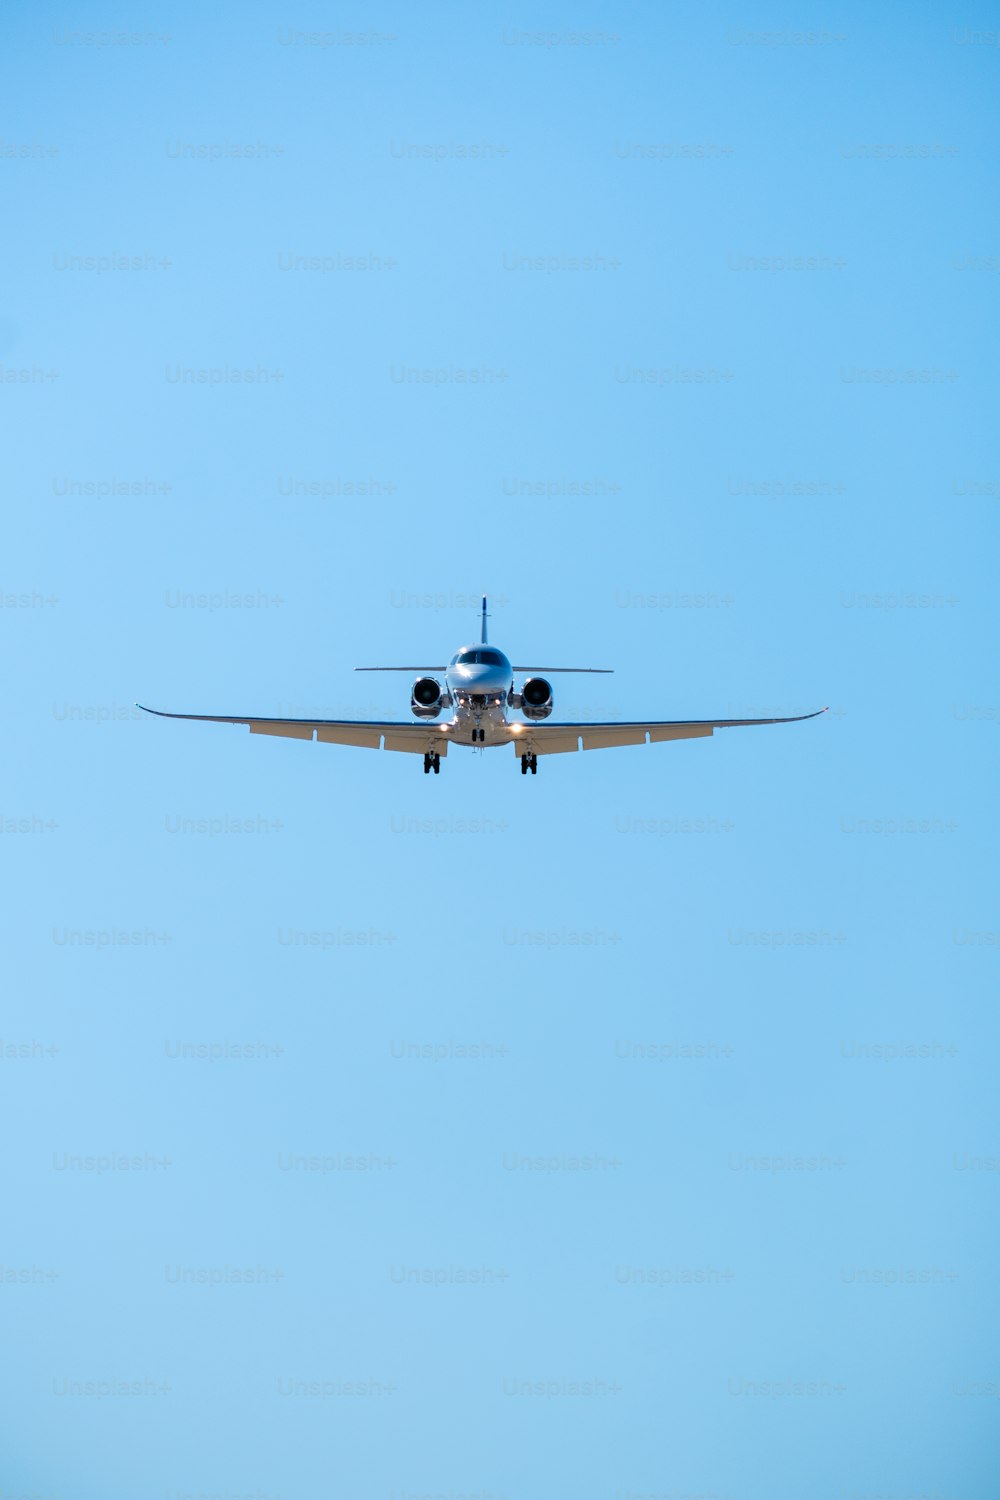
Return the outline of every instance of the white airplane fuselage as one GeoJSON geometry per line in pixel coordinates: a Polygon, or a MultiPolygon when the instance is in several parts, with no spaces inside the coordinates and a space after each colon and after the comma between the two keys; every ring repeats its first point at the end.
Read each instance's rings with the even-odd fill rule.
{"type": "Polygon", "coordinates": [[[454,713],[446,725],[449,740],[454,743],[484,746],[510,744],[508,710],[513,687],[513,670],[507,656],[495,646],[481,644],[462,647],[446,669],[445,686],[454,713]]]}

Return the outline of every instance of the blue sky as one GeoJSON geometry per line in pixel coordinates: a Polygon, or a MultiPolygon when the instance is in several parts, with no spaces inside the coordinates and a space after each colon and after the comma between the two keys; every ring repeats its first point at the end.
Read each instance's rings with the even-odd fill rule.
{"type": "Polygon", "coordinates": [[[5,1438],[0,1493],[77,1500],[208,1495],[309,1500],[711,1496],[739,1500],[996,1494],[997,1037],[995,550],[998,495],[993,336],[998,259],[995,8],[592,5],[403,7],[10,7],[2,23],[3,631],[5,686],[2,1328],[5,1438]],[[514,658],[614,666],[615,677],[558,679],[557,716],[683,718],[832,711],[811,723],[546,761],[525,781],[508,754],[455,754],[429,779],[416,760],[141,718],[132,702],[194,712],[406,717],[407,679],[353,676],[358,663],[443,660],[471,637],[485,590],[493,639],[514,658]]]}

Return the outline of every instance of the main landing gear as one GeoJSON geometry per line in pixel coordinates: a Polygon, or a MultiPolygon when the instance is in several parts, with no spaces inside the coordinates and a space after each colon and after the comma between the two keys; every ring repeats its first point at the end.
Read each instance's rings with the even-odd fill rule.
{"type": "Polygon", "coordinates": [[[424,774],[429,774],[432,770],[436,774],[440,773],[440,753],[425,753],[423,766],[424,774]]]}
{"type": "Polygon", "coordinates": [[[529,754],[525,754],[521,756],[521,771],[522,775],[527,775],[530,769],[531,774],[537,774],[537,754],[533,753],[529,754]]]}
{"type": "Polygon", "coordinates": [[[485,731],[481,728],[474,728],[472,732],[472,738],[473,742],[485,743],[485,731]]]}

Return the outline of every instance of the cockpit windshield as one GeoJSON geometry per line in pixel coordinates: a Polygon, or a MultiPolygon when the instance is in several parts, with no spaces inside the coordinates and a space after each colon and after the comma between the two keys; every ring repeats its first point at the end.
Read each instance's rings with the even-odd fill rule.
{"type": "Polygon", "coordinates": [[[452,660],[450,665],[458,665],[469,666],[473,665],[496,666],[502,667],[507,665],[506,659],[500,651],[491,648],[484,647],[476,649],[471,649],[459,652],[452,660]]]}

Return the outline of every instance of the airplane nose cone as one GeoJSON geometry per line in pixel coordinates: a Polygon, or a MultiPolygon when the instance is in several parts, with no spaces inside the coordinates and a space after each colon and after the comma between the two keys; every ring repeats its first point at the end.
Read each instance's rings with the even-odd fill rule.
{"type": "Polygon", "coordinates": [[[509,676],[503,668],[484,665],[460,666],[454,669],[457,683],[462,691],[477,695],[481,694],[492,695],[505,693],[510,685],[509,676]]]}

